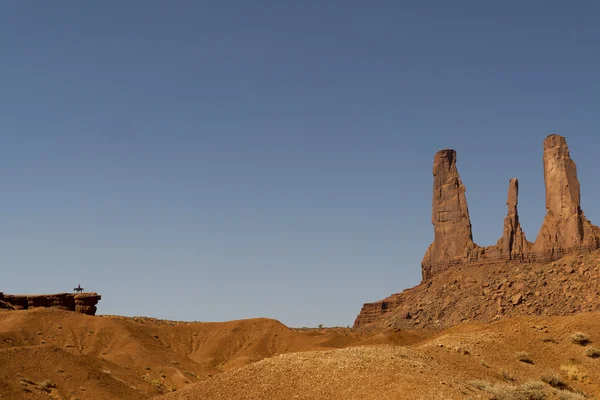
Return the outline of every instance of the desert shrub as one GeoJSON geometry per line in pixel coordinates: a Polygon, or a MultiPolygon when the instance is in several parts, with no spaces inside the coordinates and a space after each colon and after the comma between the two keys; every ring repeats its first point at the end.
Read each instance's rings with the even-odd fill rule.
{"type": "Polygon", "coordinates": [[[583,346],[587,345],[587,344],[591,343],[590,339],[588,335],[582,332],[575,332],[571,337],[571,341],[576,344],[583,346]]]}
{"type": "Polygon", "coordinates": [[[477,381],[470,381],[469,384],[474,387],[488,393],[491,400],[543,400],[547,399],[546,385],[541,382],[527,382],[520,386],[512,385],[504,383],[495,384],[485,381],[475,380],[477,381]]]}
{"type": "Polygon", "coordinates": [[[473,380],[468,382],[469,385],[476,388],[480,390],[486,390],[493,385],[490,382],[481,380],[473,380]]]}
{"type": "Polygon", "coordinates": [[[38,387],[42,390],[48,392],[52,389],[50,388],[55,388],[56,386],[56,385],[52,380],[48,379],[47,379],[43,381],[39,383],[38,382],[38,387]]]}
{"type": "Polygon", "coordinates": [[[515,353],[515,357],[520,361],[529,364],[534,364],[534,362],[528,353],[522,351],[515,353]]]}
{"type": "Polygon", "coordinates": [[[600,349],[592,347],[591,347],[586,350],[585,355],[591,358],[599,358],[600,356],[600,349]]]}
{"type": "Polygon", "coordinates": [[[166,388],[165,384],[162,381],[154,379],[156,380],[150,380],[150,384],[155,387],[156,390],[160,393],[164,393],[164,392],[166,388]]]}
{"type": "Polygon", "coordinates": [[[559,391],[557,394],[557,398],[560,400],[584,400],[588,397],[580,393],[571,392],[567,391],[559,391]]]}
{"type": "Polygon", "coordinates": [[[578,368],[577,366],[573,365],[565,365],[561,366],[561,371],[564,371],[569,379],[577,381],[582,381],[586,379],[588,377],[586,373],[578,368]]]}
{"type": "Polygon", "coordinates": [[[524,383],[516,392],[515,399],[538,400],[543,400],[547,398],[546,387],[544,383],[539,381],[530,381],[524,383]]]}
{"type": "Polygon", "coordinates": [[[503,379],[508,382],[513,382],[517,380],[508,372],[509,371],[504,370],[502,370],[501,374],[503,379]]]}
{"type": "Polygon", "coordinates": [[[563,389],[568,388],[568,386],[562,379],[560,375],[554,372],[551,372],[547,374],[542,376],[541,379],[542,381],[555,388],[563,389]]]}

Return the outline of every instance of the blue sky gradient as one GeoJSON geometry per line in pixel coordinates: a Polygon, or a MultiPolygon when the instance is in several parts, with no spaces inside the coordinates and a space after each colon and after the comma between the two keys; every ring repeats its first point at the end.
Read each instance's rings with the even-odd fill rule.
{"type": "Polygon", "coordinates": [[[432,162],[435,151],[449,147],[458,151],[458,167],[466,188],[475,242],[490,246],[501,236],[509,177],[520,178],[520,217],[528,239],[534,241],[545,214],[541,141],[552,132],[566,136],[582,187],[582,207],[593,223],[600,223],[598,164],[600,92],[600,3],[593,1],[418,1],[172,1],[6,1],[0,8],[0,222],[2,279],[0,290],[9,293],[69,292],[77,283],[104,296],[98,311],[103,314],[142,315],[171,319],[213,321],[267,316],[292,326],[351,325],[362,304],[398,292],[420,282],[420,261],[433,236],[431,221],[432,162]]]}

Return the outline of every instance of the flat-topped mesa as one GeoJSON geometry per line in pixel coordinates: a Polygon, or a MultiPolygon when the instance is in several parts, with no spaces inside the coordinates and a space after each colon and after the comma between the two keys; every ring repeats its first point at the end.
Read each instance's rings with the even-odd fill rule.
{"type": "Polygon", "coordinates": [[[504,220],[504,227],[503,236],[498,243],[498,247],[503,257],[507,259],[522,259],[531,251],[531,243],[526,240],[525,235],[520,225],[517,207],[518,205],[518,179],[514,178],[509,181],[508,199],[507,200],[508,213],[504,220]]]}
{"type": "Polygon", "coordinates": [[[593,225],[586,219],[580,207],[580,185],[577,177],[576,164],[571,158],[566,140],[562,135],[551,134],[544,141],[544,176],[546,192],[546,215],[542,226],[533,247],[533,251],[537,254],[545,253],[551,257],[559,256],[566,250],[581,247],[598,248],[600,243],[600,228],[593,225]]]}
{"type": "Polygon", "coordinates": [[[465,193],[466,189],[461,180],[456,165],[456,151],[451,149],[439,150],[435,155],[433,169],[434,182],[433,189],[432,222],[434,229],[434,241],[429,247],[422,261],[423,273],[423,279],[427,279],[432,273],[430,266],[443,262],[461,261],[473,257],[476,253],[477,246],[473,243],[471,225],[465,193]]]}
{"type": "Polygon", "coordinates": [[[89,315],[95,315],[97,309],[96,305],[101,298],[97,293],[89,292],[84,293],[63,293],[51,294],[29,295],[4,295],[3,302],[9,305],[11,309],[19,310],[23,310],[39,308],[55,308],[67,311],[74,311],[89,315]]]}

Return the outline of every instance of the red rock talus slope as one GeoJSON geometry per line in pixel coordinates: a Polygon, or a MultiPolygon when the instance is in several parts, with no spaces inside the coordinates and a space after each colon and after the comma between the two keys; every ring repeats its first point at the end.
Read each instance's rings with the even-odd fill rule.
{"type": "Polygon", "coordinates": [[[409,346],[376,345],[324,351],[287,354],[266,359],[242,368],[230,371],[164,396],[165,400],[267,399],[272,400],[302,399],[309,400],[343,399],[356,400],[419,399],[545,399],[580,400],[600,395],[600,358],[588,357],[589,349],[600,343],[600,314],[592,313],[566,317],[521,317],[487,325],[470,323],[462,324],[425,341],[409,346]],[[571,337],[576,332],[588,333],[591,344],[583,346],[572,342],[571,337]]]}
{"type": "Polygon", "coordinates": [[[565,315],[579,312],[600,310],[600,250],[591,253],[570,255],[551,263],[517,263],[510,261],[504,261],[493,263],[474,263],[455,266],[434,276],[429,280],[378,302],[365,304],[355,322],[355,327],[365,327],[369,326],[402,328],[427,327],[447,328],[466,320],[474,320],[489,322],[503,318],[521,315],[565,315]]]}
{"type": "Polygon", "coordinates": [[[95,315],[97,309],[96,305],[102,297],[96,293],[88,292],[90,293],[67,293],[49,294],[27,295],[11,295],[5,294],[0,300],[10,305],[10,308],[20,310],[40,308],[54,308],[69,311],[74,311],[89,315],[95,315]]]}

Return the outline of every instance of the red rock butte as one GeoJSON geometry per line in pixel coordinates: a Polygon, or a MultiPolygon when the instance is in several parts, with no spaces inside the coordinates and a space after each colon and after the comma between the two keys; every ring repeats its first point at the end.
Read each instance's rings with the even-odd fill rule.
{"type": "Polygon", "coordinates": [[[544,141],[544,152],[543,159],[546,194],[546,216],[535,242],[528,242],[520,225],[517,207],[518,203],[518,182],[516,178],[510,179],[507,199],[508,213],[504,220],[503,234],[496,244],[488,247],[480,247],[473,240],[466,196],[466,189],[461,180],[456,165],[456,151],[449,149],[440,150],[435,154],[433,169],[434,182],[433,187],[432,222],[434,229],[434,240],[427,250],[421,264],[423,281],[428,280],[434,275],[454,265],[477,261],[482,262],[495,260],[548,261],[555,260],[570,252],[586,250],[591,251],[600,247],[600,228],[591,224],[585,217],[580,205],[580,186],[577,178],[576,165],[571,158],[565,138],[559,135],[551,134],[544,141]]]}
{"type": "Polygon", "coordinates": [[[355,321],[354,327],[378,326],[393,327],[401,329],[419,327],[447,328],[465,320],[494,321],[508,316],[525,315],[566,315],[581,311],[600,311],[600,301],[594,293],[600,293],[600,250],[600,228],[589,223],[580,207],[580,188],[575,163],[571,158],[565,137],[553,134],[544,139],[543,150],[546,214],[535,242],[528,242],[519,221],[518,205],[519,183],[515,177],[509,180],[507,202],[507,214],[503,222],[502,235],[495,245],[484,247],[478,246],[473,239],[465,188],[456,165],[456,151],[448,148],[435,153],[433,168],[432,222],[434,230],[434,240],[426,251],[421,264],[423,281],[418,285],[373,303],[365,303],[355,321]]]}
{"type": "Polygon", "coordinates": [[[97,310],[96,304],[102,297],[96,293],[91,292],[83,293],[66,293],[48,294],[26,295],[16,295],[4,294],[0,291],[0,308],[16,310],[28,310],[42,307],[47,308],[54,308],[82,313],[88,315],[95,315],[97,310]]]}

